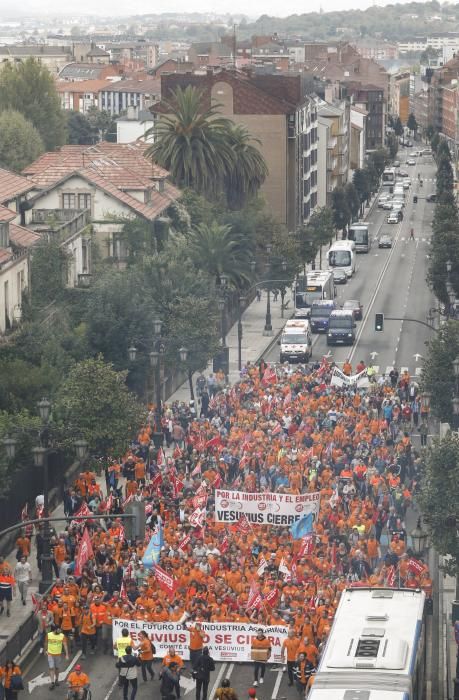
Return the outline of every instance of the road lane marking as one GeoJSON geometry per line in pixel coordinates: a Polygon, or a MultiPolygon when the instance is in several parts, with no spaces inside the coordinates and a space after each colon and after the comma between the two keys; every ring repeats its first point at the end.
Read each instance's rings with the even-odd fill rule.
{"type": "MultiPolygon", "coordinates": [[[[208,693],[208,697],[213,698],[218,687],[220,687],[221,683],[221,679],[222,679],[227,666],[227,664],[223,663],[220,669],[216,679],[212,688],[209,694],[208,693]]],[[[104,700],[108,700],[106,697],[104,700]]]]}
{"type": "Polygon", "coordinates": [[[282,668],[282,666],[278,672],[278,673],[272,693],[271,700],[277,700],[277,695],[279,691],[280,686],[282,679],[283,673],[282,668]]]}
{"type": "Polygon", "coordinates": [[[116,677],[107,693],[104,698],[103,700],[109,700],[110,697],[113,691],[118,684],[118,677],[116,677]]]}

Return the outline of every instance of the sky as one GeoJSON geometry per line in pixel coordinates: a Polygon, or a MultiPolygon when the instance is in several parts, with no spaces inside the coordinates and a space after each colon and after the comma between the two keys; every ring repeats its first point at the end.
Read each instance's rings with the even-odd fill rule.
{"type": "MultiPolygon", "coordinates": [[[[232,0],[231,6],[227,0],[173,0],[172,4],[169,0],[131,0],[127,5],[119,1],[115,3],[111,0],[98,0],[96,4],[91,0],[78,0],[78,13],[95,13],[99,15],[120,16],[125,15],[127,9],[134,14],[170,12],[184,13],[191,12],[243,13],[252,18],[256,18],[263,14],[280,17],[318,10],[321,6],[324,11],[359,9],[364,9],[372,5],[382,6],[389,3],[382,0],[320,0],[316,3],[310,3],[303,0],[291,0],[287,3],[283,3],[278,0],[253,0],[249,3],[245,0],[232,0]]],[[[62,13],[62,0],[22,0],[21,5],[21,14],[31,14],[62,13]]],[[[6,14],[17,12],[17,4],[11,0],[2,0],[0,13],[4,18],[6,14]]]]}

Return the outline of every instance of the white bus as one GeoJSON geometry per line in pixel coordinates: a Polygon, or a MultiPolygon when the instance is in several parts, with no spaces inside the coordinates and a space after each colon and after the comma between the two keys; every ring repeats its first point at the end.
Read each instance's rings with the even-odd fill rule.
{"type": "Polygon", "coordinates": [[[296,280],[295,285],[294,299],[295,313],[295,318],[309,318],[312,304],[314,302],[320,300],[334,299],[337,295],[331,270],[316,270],[308,272],[306,275],[299,275],[296,280]]]}
{"type": "Polygon", "coordinates": [[[348,236],[348,240],[351,240],[355,242],[355,249],[356,253],[368,253],[371,246],[371,238],[369,232],[369,225],[365,222],[357,222],[349,225],[348,236]]]}
{"type": "Polygon", "coordinates": [[[385,187],[391,187],[394,185],[396,177],[396,169],[394,168],[385,168],[383,172],[382,179],[382,186],[385,187]]]}
{"type": "Polygon", "coordinates": [[[355,588],[343,592],[327,642],[319,664],[308,700],[341,700],[355,697],[364,700],[422,700],[424,687],[425,647],[424,609],[425,595],[421,589],[355,588]]]}
{"type": "Polygon", "coordinates": [[[354,241],[346,240],[340,240],[333,243],[327,253],[328,265],[330,269],[339,268],[344,270],[348,278],[352,277],[355,271],[355,245],[354,241]]]}

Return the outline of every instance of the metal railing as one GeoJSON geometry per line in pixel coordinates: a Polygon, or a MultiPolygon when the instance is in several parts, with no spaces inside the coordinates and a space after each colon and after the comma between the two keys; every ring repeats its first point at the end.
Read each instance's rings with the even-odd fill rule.
{"type": "Polygon", "coordinates": [[[90,210],[58,209],[34,209],[32,212],[32,226],[36,225],[40,226],[40,232],[48,235],[49,239],[57,239],[60,243],[64,242],[83,229],[91,222],[90,210]]]}
{"type": "Polygon", "coordinates": [[[6,660],[13,660],[19,657],[28,643],[32,641],[37,631],[38,623],[35,616],[35,612],[31,612],[29,615],[16,631],[8,639],[5,644],[0,650],[0,667],[5,665],[6,660]]]}

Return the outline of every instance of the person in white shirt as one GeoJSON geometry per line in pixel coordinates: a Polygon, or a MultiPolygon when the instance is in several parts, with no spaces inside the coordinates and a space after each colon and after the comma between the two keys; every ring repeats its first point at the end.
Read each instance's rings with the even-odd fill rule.
{"type": "Polygon", "coordinates": [[[27,561],[27,557],[22,556],[16,565],[14,572],[14,576],[16,580],[21,597],[22,603],[24,605],[26,605],[27,593],[29,584],[32,579],[31,565],[27,561]]]}

